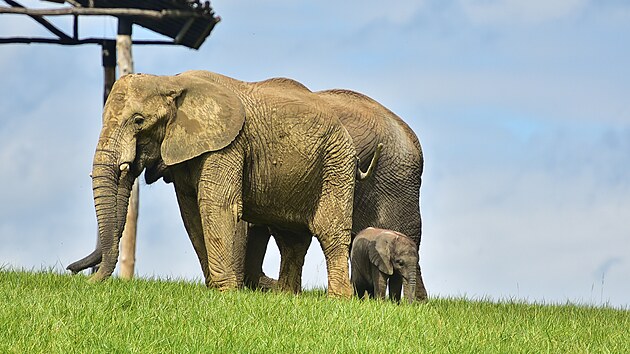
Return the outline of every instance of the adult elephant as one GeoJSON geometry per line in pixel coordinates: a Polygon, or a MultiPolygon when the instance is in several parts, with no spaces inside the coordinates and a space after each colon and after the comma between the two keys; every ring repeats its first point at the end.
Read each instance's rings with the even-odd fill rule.
{"type": "MultiPolygon", "coordinates": [[[[421,180],[424,162],[422,149],[417,137],[408,125],[395,114],[374,100],[362,94],[348,90],[326,90],[313,93],[330,106],[351,136],[357,153],[364,166],[380,142],[384,147],[373,176],[356,184],[355,188],[352,231],[353,235],[368,227],[373,227],[397,231],[409,236],[415,243],[418,250],[420,245],[422,224],[419,204],[421,180]]],[[[270,227],[281,253],[280,278],[278,284],[263,273],[262,264],[269,238],[270,230],[264,225],[249,225],[245,271],[246,280],[249,286],[265,288],[275,287],[296,292],[301,288],[301,274],[306,252],[310,244],[311,238],[298,238],[285,235],[285,231],[270,227]]],[[[260,83],[260,85],[298,89],[310,92],[308,88],[299,83],[289,79],[272,79],[260,83]]],[[[420,264],[417,267],[415,299],[426,300],[427,294],[421,274],[420,264]]],[[[402,279],[398,274],[390,279],[390,294],[399,294],[402,286],[402,279]]]]}
{"type": "Polygon", "coordinates": [[[100,249],[69,266],[73,272],[94,264],[100,253],[101,265],[89,280],[100,281],[111,275],[117,262],[119,241],[124,227],[130,189],[135,178],[146,168],[145,178],[150,184],[163,175],[174,184],[183,221],[199,260],[207,285],[222,290],[240,287],[236,261],[246,252],[235,245],[244,244],[236,235],[239,220],[261,225],[268,225],[300,239],[315,235],[322,246],[328,270],[328,290],[330,295],[348,297],[352,294],[348,271],[348,255],[351,238],[353,200],[357,154],[350,136],[324,97],[298,88],[248,83],[210,72],[191,71],[176,76],[128,75],[116,82],[104,108],[103,125],[94,158],[92,172],[94,201],[98,223],[100,249]]]}

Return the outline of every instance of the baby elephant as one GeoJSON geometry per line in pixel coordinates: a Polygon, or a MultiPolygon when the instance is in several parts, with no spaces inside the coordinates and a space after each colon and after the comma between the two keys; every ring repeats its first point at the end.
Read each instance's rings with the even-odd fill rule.
{"type": "Polygon", "coordinates": [[[404,282],[404,297],[411,303],[414,298],[419,257],[415,243],[410,238],[403,234],[395,231],[370,227],[358,233],[352,244],[351,255],[351,278],[356,294],[362,298],[366,290],[370,297],[384,299],[388,280],[390,299],[400,302],[401,294],[401,287],[404,282]]]}

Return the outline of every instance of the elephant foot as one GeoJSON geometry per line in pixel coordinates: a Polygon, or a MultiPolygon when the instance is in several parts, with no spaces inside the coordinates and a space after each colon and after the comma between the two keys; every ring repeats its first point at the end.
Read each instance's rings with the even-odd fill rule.
{"type": "Polygon", "coordinates": [[[113,266],[108,266],[105,264],[101,264],[97,272],[93,274],[88,278],[88,282],[91,283],[96,283],[101,282],[105,280],[111,276],[114,271],[115,267],[115,262],[113,266]]]}
{"type": "Polygon", "coordinates": [[[270,291],[276,288],[277,286],[278,281],[275,279],[268,277],[264,274],[262,274],[259,279],[258,284],[258,289],[262,290],[263,291],[270,291]]]}
{"type": "Polygon", "coordinates": [[[268,277],[263,273],[259,273],[261,274],[257,276],[245,276],[245,286],[253,290],[257,290],[265,292],[275,290],[277,287],[278,280],[268,277]],[[254,281],[251,279],[257,279],[254,281]]]}
{"type": "Polygon", "coordinates": [[[278,280],[273,288],[275,290],[297,294],[301,293],[301,274],[297,277],[292,277],[282,278],[282,277],[278,280]]]}
{"type": "Polygon", "coordinates": [[[238,283],[235,276],[224,275],[226,276],[216,276],[206,280],[206,287],[216,289],[220,291],[225,291],[238,289],[238,283]]]}
{"type": "Polygon", "coordinates": [[[329,283],[328,292],[328,296],[334,298],[350,299],[353,295],[354,291],[349,281],[345,282],[339,282],[336,284],[329,283]]]}
{"type": "Polygon", "coordinates": [[[104,276],[98,272],[90,276],[87,280],[90,283],[98,283],[103,281],[110,276],[104,276]]]}
{"type": "Polygon", "coordinates": [[[422,288],[416,291],[416,293],[415,300],[421,302],[429,301],[428,300],[428,295],[425,288],[423,286],[422,288]]]}
{"type": "Polygon", "coordinates": [[[328,296],[332,298],[348,299],[352,298],[352,291],[348,291],[344,290],[340,291],[333,291],[329,290],[328,292],[328,296]]]}

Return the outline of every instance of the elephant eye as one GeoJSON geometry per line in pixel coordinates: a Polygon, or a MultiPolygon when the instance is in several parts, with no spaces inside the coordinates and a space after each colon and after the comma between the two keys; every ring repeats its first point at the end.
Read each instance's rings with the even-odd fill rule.
{"type": "Polygon", "coordinates": [[[145,119],[145,118],[139,115],[137,115],[133,117],[133,120],[134,124],[138,125],[142,125],[144,123],[145,119]]]}

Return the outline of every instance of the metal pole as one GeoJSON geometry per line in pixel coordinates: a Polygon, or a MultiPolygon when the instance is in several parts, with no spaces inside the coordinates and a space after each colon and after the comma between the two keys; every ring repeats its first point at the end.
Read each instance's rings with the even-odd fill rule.
{"type": "Polygon", "coordinates": [[[112,40],[107,40],[102,43],[102,63],[104,71],[104,91],[103,104],[105,104],[109,94],[116,79],[116,42],[112,40]]]}

